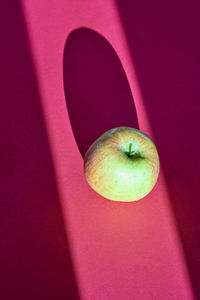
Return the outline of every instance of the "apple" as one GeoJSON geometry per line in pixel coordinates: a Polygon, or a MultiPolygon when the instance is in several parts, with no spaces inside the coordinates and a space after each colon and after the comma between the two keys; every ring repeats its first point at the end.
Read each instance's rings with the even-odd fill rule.
{"type": "Polygon", "coordinates": [[[107,131],[98,138],[88,149],[84,157],[84,173],[89,186],[100,195],[110,200],[127,202],[130,201],[135,201],[143,198],[152,190],[156,183],[158,178],[160,167],[160,163],[158,153],[155,145],[149,137],[141,131],[137,129],[129,127],[117,127],[107,131]]]}

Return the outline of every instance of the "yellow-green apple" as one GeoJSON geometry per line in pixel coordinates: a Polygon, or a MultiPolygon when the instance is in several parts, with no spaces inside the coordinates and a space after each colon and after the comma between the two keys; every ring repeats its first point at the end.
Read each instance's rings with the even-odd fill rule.
{"type": "Polygon", "coordinates": [[[139,130],[129,127],[119,127],[108,130],[97,139],[89,148],[84,157],[84,172],[88,183],[92,189],[105,198],[116,201],[125,201],[123,202],[139,200],[144,197],[152,190],[156,183],[159,175],[160,165],[158,153],[155,145],[151,139],[145,134],[139,130]]]}

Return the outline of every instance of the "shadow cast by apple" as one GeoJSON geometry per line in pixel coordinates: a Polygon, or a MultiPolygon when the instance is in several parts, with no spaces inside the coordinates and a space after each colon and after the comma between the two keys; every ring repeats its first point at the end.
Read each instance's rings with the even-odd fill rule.
{"type": "Polygon", "coordinates": [[[127,78],[121,63],[114,49],[105,38],[93,30],[86,28],[81,28],[72,32],[67,39],[64,51],[63,74],[67,108],[74,135],[82,157],[83,157],[91,144],[102,134],[106,131],[112,128],[122,126],[129,126],[135,128],[139,128],[136,110],[127,78]]]}
{"type": "Polygon", "coordinates": [[[1,174],[0,179],[0,290],[0,298],[8,300],[18,299],[23,300],[47,299],[52,300],[70,299],[75,300],[79,299],[78,291],[70,253],[68,241],[64,226],[59,193],[57,188],[55,175],[41,107],[41,102],[35,78],[28,42],[26,30],[20,6],[17,1],[2,1],[0,5],[0,34],[1,38],[0,57],[1,70],[0,75],[1,86],[0,133],[1,140],[0,155],[1,174]]]}
{"type": "Polygon", "coordinates": [[[200,2],[196,1],[175,2],[171,0],[164,3],[159,1],[115,1],[123,23],[127,39],[143,95],[144,102],[153,131],[163,167],[172,205],[184,251],[187,264],[194,290],[198,299],[200,299],[200,258],[199,254],[200,244],[200,190],[199,186],[200,154],[199,123],[200,109],[200,37],[199,33],[200,23],[199,14],[200,2]]]}

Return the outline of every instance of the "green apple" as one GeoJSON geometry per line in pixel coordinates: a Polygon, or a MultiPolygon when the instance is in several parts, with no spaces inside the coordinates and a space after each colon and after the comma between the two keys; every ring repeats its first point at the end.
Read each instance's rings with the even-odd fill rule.
{"type": "Polygon", "coordinates": [[[160,165],[158,153],[155,145],[151,139],[145,134],[139,130],[129,127],[119,127],[108,130],[97,139],[89,148],[84,157],[84,172],[88,183],[92,189],[102,196],[110,200],[127,202],[130,201],[135,201],[144,197],[152,190],[156,183],[159,175],[160,165]]]}

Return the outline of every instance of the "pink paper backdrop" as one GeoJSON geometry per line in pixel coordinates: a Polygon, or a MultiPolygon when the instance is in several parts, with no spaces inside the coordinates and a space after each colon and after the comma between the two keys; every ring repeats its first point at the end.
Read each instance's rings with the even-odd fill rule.
{"type": "Polygon", "coordinates": [[[198,5],[193,1],[185,5],[171,1],[166,4],[130,1],[32,1],[21,1],[20,5],[7,2],[1,5],[1,31],[2,35],[1,60],[2,106],[0,113],[2,143],[1,152],[2,161],[0,222],[1,234],[0,258],[2,287],[0,292],[2,299],[82,299],[86,300],[157,299],[198,299],[200,292],[198,287],[199,279],[198,264],[199,232],[198,211],[198,181],[199,147],[197,118],[200,107],[198,100],[199,92],[198,80],[199,66],[198,5]],[[161,159],[161,171],[158,182],[152,192],[142,200],[134,203],[116,203],[103,198],[90,189],[84,178],[82,157],[93,139],[110,127],[124,125],[138,127],[155,140],[161,159]]]}
{"type": "Polygon", "coordinates": [[[56,182],[55,172],[41,105],[41,99],[28,42],[28,37],[20,6],[15,2],[7,1],[0,4],[0,28],[1,36],[0,59],[1,65],[0,80],[1,84],[0,133],[1,138],[0,157],[1,172],[0,181],[0,299],[4,300],[11,299],[78,299],[78,291],[70,254],[66,231],[64,225],[60,200],[60,194],[56,182]]]}

